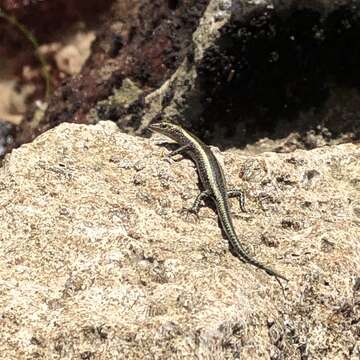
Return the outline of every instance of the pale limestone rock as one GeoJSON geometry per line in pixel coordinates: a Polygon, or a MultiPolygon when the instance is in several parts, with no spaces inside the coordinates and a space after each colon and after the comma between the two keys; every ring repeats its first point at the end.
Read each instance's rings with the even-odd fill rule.
{"type": "Polygon", "coordinates": [[[286,154],[265,153],[257,156],[246,156],[240,151],[214,152],[223,163],[229,185],[246,190],[248,213],[241,213],[237,203],[232,201],[232,213],[239,238],[254,256],[290,278],[284,297],[278,283],[262,271],[241,262],[230,254],[213,209],[205,207],[200,211],[200,221],[186,217],[182,212],[183,207],[189,207],[199,191],[196,170],[190,160],[168,161],[162,157],[169,152],[165,146],[158,146],[160,136],[150,140],[123,134],[109,121],[93,126],[63,124],[43,134],[32,143],[15,150],[5,159],[0,175],[0,298],[1,322],[0,359],[57,358],[136,359],[299,359],[308,354],[311,359],[355,358],[359,348],[356,339],[359,324],[360,262],[360,145],[348,144],[286,154]]]}

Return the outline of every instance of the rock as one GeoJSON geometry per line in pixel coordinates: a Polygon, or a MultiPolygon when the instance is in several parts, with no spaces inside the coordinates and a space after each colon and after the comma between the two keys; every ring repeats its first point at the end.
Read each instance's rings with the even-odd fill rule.
{"type": "Polygon", "coordinates": [[[0,120],[0,158],[5,154],[7,150],[11,145],[13,141],[13,136],[15,132],[15,125],[7,122],[4,122],[0,120]]]}
{"type": "Polygon", "coordinates": [[[354,144],[336,145],[309,151],[298,150],[290,154],[267,153],[248,157],[240,149],[221,153],[214,147],[216,155],[222,163],[230,186],[243,188],[247,195],[247,213],[241,213],[236,202],[231,202],[235,226],[243,244],[253,256],[290,278],[284,295],[278,283],[264,272],[240,261],[231,255],[213,210],[205,206],[200,212],[200,219],[186,218],[182,210],[190,205],[199,191],[195,167],[190,160],[169,161],[163,157],[170,151],[158,143],[165,138],[143,139],[121,133],[112,122],[102,122],[94,126],[63,124],[44,133],[31,143],[14,150],[6,156],[0,175],[0,294],[1,326],[0,359],[22,358],[145,359],[235,359],[315,359],[356,358],[358,353],[360,245],[359,236],[360,214],[360,146],[354,144]]]}
{"type": "Polygon", "coordinates": [[[57,66],[59,70],[66,74],[73,75],[80,73],[81,68],[90,54],[90,50],[91,44],[95,38],[94,32],[79,32],[72,37],[64,47],[60,47],[54,56],[57,66]]]}
{"type": "Polygon", "coordinates": [[[360,139],[359,113],[360,44],[357,40],[360,26],[360,8],[358,3],[351,0],[331,1],[327,0],[297,1],[244,0],[134,1],[115,0],[102,17],[104,22],[92,47],[92,52],[81,72],[59,87],[49,101],[49,106],[40,122],[32,119],[32,113],[28,113],[17,132],[15,144],[28,142],[41,133],[63,122],[95,123],[101,120],[112,120],[128,133],[142,134],[147,125],[161,118],[179,122],[205,136],[209,142],[223,148],[254,146],[254,153],[264,151],[290,152],[297,149],[311,149],[319,146],[343,143],[360,139]],[[122,101],[117,102],[117,94],[122,92],[130,81],[133,85],[126,94],[133,98],[142,95],[130,106],[124,106],[122,101]]]}

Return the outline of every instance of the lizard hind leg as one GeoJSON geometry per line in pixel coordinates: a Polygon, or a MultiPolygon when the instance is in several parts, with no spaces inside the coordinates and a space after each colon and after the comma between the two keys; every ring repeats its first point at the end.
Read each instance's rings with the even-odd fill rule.
{"type": "Polygon", "coordinates": [[[211,194],[209,190],[204,190],[206,191],[203,191],[198,195],[194,201],[193,205],[190,208],[186,209],[185,209],[188,214],[193,214],[197,216],[197,218],[199,218],[198,214],[201,206],[201,202],[206,198],[210,197],[211,195],[211,194]]]}
{"type": "Polygon", "coordinates": [[[232,190],[228,190],[227,193],[228,197],[231,198],[235,197],[238,198],[239,202],[239,205],[242,212],[247,212],[245,205],[245,196],[243,191],[238,189],[230,189],[232,190]]]}

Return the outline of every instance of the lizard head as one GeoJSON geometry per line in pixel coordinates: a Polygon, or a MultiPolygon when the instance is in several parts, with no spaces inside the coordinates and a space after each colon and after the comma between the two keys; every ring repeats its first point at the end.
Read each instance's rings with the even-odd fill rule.
{"type": "Polygon", "coordinates": [[[153,131],[158,132],[169,137],[174,140],[177,141],[182,137],[184,130],[179,126],[173,123],[172,123],[164,121],[162,122],[156,123],[149,125],[149,129],[153,131]]]}

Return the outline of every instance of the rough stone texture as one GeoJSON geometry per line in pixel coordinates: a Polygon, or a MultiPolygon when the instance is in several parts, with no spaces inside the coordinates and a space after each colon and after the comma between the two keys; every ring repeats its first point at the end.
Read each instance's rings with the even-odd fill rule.
{"type": "Polygon", "coordinates": [[[35,128],[31,125],[32,119],[31,112],[18,130],[17,143],[27,142],[46,130],[63,122],[92,123],[102,120],[123,120],[118,123],[124,128],[138,129],[141,124],[141,118],[144,112],[144,95],[128,109],[121,103],[114,104],[111,98],[115,92],[122,87],[124,79],[129,79],[140,87],[145,94],[151,93],[172,75],[192,47],[192,36],[205,9],[209,0],[186,0],[182,1],[144,0],[115,0],[112,5],[103,16],[105,20],[99,30],[97,38],[92,48],[92,54],[80,74],[65,82],[56,90],[49,102],[49,107],[42,120],[35,128]],[[107,106],[102,102],[109,100],[107,106]],[[93,118],[94,110],[97,116],[93,118]]]}
{"type": "Polygon", "coordinates": [[[287,152],[297,149],[311,149],[324,144],[336,144],[360,139],[359,107],[360,71],[360,43],[357,39],[360,29],[360,7],[358,1],[300,0],[295,1],[263,0],[250,1],[244,0],[130,1],[116,0],[103,18],[107,20],[101,26],[89,60],[79,75],[61,85],[50,100],[48,108],[40,122],[34,120],[31,111],[18,129],[15,145],[29,141],[44,131],[62,122],[94,123],[103,120],[114,120],[125,132],[141,134],[148,124],[160,118],[172,119],[202,133],[202,137],[221,148],[253,146],[253,152],[260,153],[263,149],[287,152]],[[135,84],[137,98],[131,95],[127,104],[114,101],[114,94],[122,90],[124,81],[135,84]]]}
{"type": "Polygon", "coordinates": [[[359,334],[360,298],[360,146],[352,144],[339,145],[308,151],[299,150],[289,154],[266,153],[256,156],[246,156],[239,149],[221,153],[214,147],[215,153],[223,164],[230,185],[246,190],[248,213],[241,213],[236,202],[232,203],[235,226],[242,241],[256,258],[272,266],[290,279],[284,298],[278,283],[263,272],[236,259],[229,251],[213,210],[205,207],[200,211],[200,220],[186,217],[182,212],[199,192],[196,171],[190,160],[168,161],[162,157],[169,152],[165,146],[157,146],[160,138],[146,140],[121,133],[112,122],[102,122],[95,126],[63,124],[43,134],[32,143],[15,150],[6,157],[0,175],[0,359],[115,359],[358,359],[360,352],[359,334]]]}

